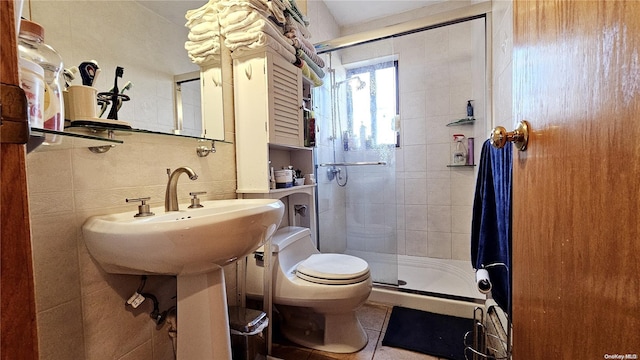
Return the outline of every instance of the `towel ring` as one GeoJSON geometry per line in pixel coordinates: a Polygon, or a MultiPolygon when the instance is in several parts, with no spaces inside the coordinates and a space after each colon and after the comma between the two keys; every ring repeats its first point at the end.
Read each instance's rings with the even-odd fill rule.
{"type": "Polygon", "coordinates": [[[516,148],[521,151],[525,151],[528,144],[530,124],[525,120],[521,120],[515,130],[511,132],[507,132],[505,128],[501,126],[495,127],[491,132],[489,137],[491,145],[499,149],[504,147],[507,142],[513,142],[516,148]]]}

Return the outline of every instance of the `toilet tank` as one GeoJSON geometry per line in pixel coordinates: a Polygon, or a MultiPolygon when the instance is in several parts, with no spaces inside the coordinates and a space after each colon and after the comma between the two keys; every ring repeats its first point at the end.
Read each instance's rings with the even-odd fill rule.
{"type": "MultiPolygon", "coordinates": [[[[272,236],[272,251],[273,272],[276,277],[279,271],[281,275],[286,274],[292,270],[301,261],[314,254],[319,252],[313,245],[311,238],[311,233],[308,228],[289,226],[280,229],[272,236]]],[[[263,295],[264,274],[263,276],[263,262],[260,256],[248,255],[247,260],[246,283],[246,292],[248,296],[258,297],[263,295]]],[[[261,253],[265,250],[262,246],[256,250],[256,253],[261,253]]]]}
{"type": "Polygon", "coordinates": [[[276,231],[272,238],[272,245],[273,253],[278,253],[292,244],[297,241],[307,237],[308,237],[310,241],[311,234],[310,229],[302,227],[292,226],[288,226],[280,228],[276,231]]]}

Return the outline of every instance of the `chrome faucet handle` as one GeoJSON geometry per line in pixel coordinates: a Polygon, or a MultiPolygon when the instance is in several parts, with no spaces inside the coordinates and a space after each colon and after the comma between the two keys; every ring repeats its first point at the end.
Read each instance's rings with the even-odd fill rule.
{"type": "Polygon", "coordinates": [[[133,217],[143,217],[156,215],[154,213],[150,211],[150,205],[146,202],[150,200],[150,197],[142,197],[140,198],[126,198],[126,203],[133,202],[141,202],[141,203],[138,207],[138,213],[133,217]]]}
{"type": "Polygon", "coordinates": [[[189,195],[192,196],[191,203],[191,205],[187,208],[200,208],[204,206],[200,204],[200,200],[198,197],[198,195],[202,195],[207,193],[204,191],[200,191],[202,192],[190,192],[189,195]]]}

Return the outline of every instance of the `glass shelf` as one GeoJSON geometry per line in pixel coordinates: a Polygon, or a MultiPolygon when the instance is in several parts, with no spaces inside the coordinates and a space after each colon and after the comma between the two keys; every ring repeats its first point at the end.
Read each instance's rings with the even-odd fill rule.
{"type": "Polygon", "coordinates": [[[88,133],[82,133],[66,131],[67,132],[56,131],[48,129],[35,128],[31,128],[31,135],[37,137],[46,138],[48,134],[53,137],[54,136],[58,136],[76,138],[97,141],[96,145],[120,144],[124,141],[115,139],[107,138],[88,133]]]}
{"type": "Polygon", "coordinates": [[[46,149],[44,148],[56,149],[67,148],[75,146],[80,146],[92,148],[109,148],[123,143],[123,141],[112,138],[112,134],[105,133],[103,137],[96,134],[72,132],[67,131],[63,132],[48,129],[36,128],[31,128],[30,138],[27,144],[27,152],[29,153],[37,148],[46,149]]]}
{"type": "Polygon", "coordinates": [[[283,188],[271,189],[270,188],[269,193],[273,194],[284,193],[293,193],[298,192],[304,189],[311,189],[315,187],[316,185],[314,184],[312,185],[300,185],[294,186],[287,188],[283,188]]]}
{"type": "Polygon", "coordinates": [[[472,168],[476,166],[476,164],[470,165],[456,165],[450,164],[446,166],[452,168],[472,168]]]}
{"type": "Polygon", "coordinates": [[[249,192],[243,191],[237,191],[237,193],[243,194],[243,198],[263,198],[280,199],[293,194],[306,194],[310,196],[313,196],[317,184],[312,184],[308,185],[304,185],[294,186],[287,188],[273,189],[269,189],[265,192],[266,191],[253,191],[249,192]]]}
{"type": "Polygon", "coordinates": [[[66,127],[64,132],[47,129],[35,128],[31,128],[31,135],[27,145],[27,153],[36,150],[57,150],[65,148],[79,148],[84,147],[95,153],[103,153],[117,145],[124,144],[128,139],[132,139],[139,134],[143,136],[149,135],[157,141],[165,145],[189,140],[198,142],[196,149],[201,157],[205,156],[210,152],[215,152],[215,142],[232,145],[233,142],[221,140],[214,140],[201,137],[166,133],[134,129],[126,129],[103,126],[81,125],[66,127]],[[210,146],[204,145],[210,142],[210,146]]]}
{"type": "Polygon", "coordinates": [[[475,118],[470,119],[464,118],[466,119],[462,119],[452,122],[448,123],[446,126],[450,127],[451,126],[470,125],[475,123],[475,118]]]}
{"type": "Polygon", "coordinates": [[[113,131],[115,135],[127,135],[132,133],[147,134],[185,138],[199,140],[220,142],[221,143],[233,144],[233,142],[223,140],[219,140],[213,139],[197,136],[178,134],[174,134],[163,132],[154,131],[138,129],[133,129],[113,127],[96,125],[74,125],[72,124],[65,128],[66,130],[71,131],[82,131],[84,128],[84,132],[91,133],[95,133],[107,131],[113,131]]]}

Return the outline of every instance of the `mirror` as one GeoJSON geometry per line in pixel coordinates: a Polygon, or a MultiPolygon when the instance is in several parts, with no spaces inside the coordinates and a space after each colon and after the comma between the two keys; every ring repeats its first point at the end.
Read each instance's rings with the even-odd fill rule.
{"type": "MultiPolygon", "coordinates": [[[[101,70],[93,86],[100,92],[109,91],[114,85],[116,67],[123,67],[123,76],[117,80],[120,89],[130,81],[133,85],[126,92],[131,100],[123,103],[118,113],[118,119],[125,121],[135,129],[171,134],[180,134],[224,141],[224,129],[222,109],[222,91],[207,94],[205,101],[197,99],[202,97],[198,81],[181,83],[182,104],[182,128],[177,128],[177,103],[176,80],[187,74],[200,74],[200,67],[191,61],[185,48],[185,43],[188,39],[189,28],[185,27],[187,10],[196,9],[205,4],[206,0],[188,1],[140,1],[128,0],[120,1],[102,0],[80,1],[39,0],[26,2],[23,16],[42,25],[45,31],[45,42],[53,47],[62,57],[66,68],[77,66],[83,61],[96,60],[101,70]],[[209,112],[202,116],[200,104],[214,104],[215,112],[209,112]]],[[[83,84],[77,74],[73,84],[83,84]]],[[[101,118],[107,118],[108,109],[101,118]]]]}

